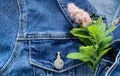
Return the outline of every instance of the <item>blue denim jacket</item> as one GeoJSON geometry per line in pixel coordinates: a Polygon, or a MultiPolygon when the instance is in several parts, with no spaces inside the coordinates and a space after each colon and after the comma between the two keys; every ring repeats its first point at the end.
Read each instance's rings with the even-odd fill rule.
{"type": "MultiPolygon", "coordinates": [[[[84,63],[80,61],[66,58],[66,55],[72,52],[80,51],[78,49],[80,45],[82,45],[83,44],[77,40],[79,39],[77,39],[70,34],[70,30],[74,27],[78,26],[77,25],[70,17],[66,8],[68,3],[71,2],[75,3],[78,6],[86,11],[92,16],[96,13],[96,9],[87,1],[89,0],[0,0],[0,52],[0,76],[93,76],[93,75],[89,67],[84,63]],[[64,61],[64,65],[62,69],[56,69],[54,63],[57,57],[57,54],[58,50],[61,54],[61,59],[64,61]]],[[[102,59],[94,75],[97,76],[107,76],[113,71],[112,67],[115,68],[117,64],[119,56],[118,49],[119,51],[119,42],[114,42],[111,46],[113,47],[111,51],[102,59]]],[[[112,73],[113,75],[114,76],[118,76],[116,75],[112,73]]],[[[105,18],[102,19],[105,21],[105,18]]],[[[119,70],[115,71],[116,72],[119,70]]]]}

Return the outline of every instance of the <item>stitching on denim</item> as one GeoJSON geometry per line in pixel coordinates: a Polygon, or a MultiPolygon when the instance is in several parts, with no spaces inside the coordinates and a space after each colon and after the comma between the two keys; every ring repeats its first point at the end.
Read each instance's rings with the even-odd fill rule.
{"type": "Polygon", "coordinates": [[[47,76],[53,76],[53,72],[47,70],[47,76]],[[50,73],[50,74],[49,75],[49,73],[50,73]]]}
{"type": "Polygon", "coordinates": [[[49,40],[47,39],[55,40],[55,39],[59,40],[63,39],[64,40],[72,39],[77,40],[76,38],[19,38],[18,41],[24,41],[29,40],[27,41],[32,40],[49,40]]]}
{"type": "Polygon", "coordinates": [[[110,76],[111,74],[117,66],[118,65],[119,61],[116,62],[116,63],[113,64],[113,65],[110,67],[110,69],[108,69],[108,71],[107,71],[105,76],[110,76]],[[117,62],[118,62],[118,63],[117,62]]]}
{"type": "Polygon", "coordinates": [[[25,25],[27,17],[25,11],[25,2],[22,0],[17,0],[18,6],[19,6],[20,16],[19,25],[20,25],[19,29],[19,33],[23,33],[24,34],[25,29],[25,25]]]}
{"type": "Polygon", "coordinates": [[[32,61],[31,58],[31,41],[29,41],[29,57],[30,63],[32,61]]]}
{"type": "Polygon", "coordinates": [[[47,71],[47,76],[48,76],[48,69],[47,71]]]}
{"type": "Polygon", "coordinates": [[[70,35],[72,34],[67,34],[63,32],[57,32],[48,34],[44,33],[38,33],[28,34],[30,33],[19,34],[19,36],[34,36],[47,35],[70,35]]]}
{"type": "Polygon", "coordinates": [[[72,66],[63,70],[58,71],[50,68],[45,67],[40,64],[36,64],[35,62],[31,61],[30,60],[30,64],[34,64],[32,65],[37,66],[51,71],[58,73],[64,72],[68,70],[81,65],[85,63],[80,63],[72,66]]]}
{"type": "Polygon", "coordinates": [[[68,76],[74,76],[74,68],[70,70],[68,70],[68,76]]]}
{"type": "Polygon", "coordinates": [[[114,40],[110,45],[117,43],[115,42],[120,42],[120,39],[116,39],[118,40],[114,40]]]}
{"type": "Polygon", "coordinates": [[[97,13],[97,9],[96,11],[95,7],[92,6],[92,7],[87,10],[90,16],[92,16],[93,15],[97,13]],[[93,13],[94,10],[94,14],[93,13]],[[91,11],[93,12],[90,12],[91,11]]]}
{"type": "Polygon", "coordinates": [[[105,59],[101,59],[102,62],[106,62],[112,64],[114,63],[110,61],[105,59]]]}
{"type": "MultiPolygon", "coordinates": [[[[86,8],[87,9],[81,8],[84,10],[91,16],[95,15],[97,12],[96,8],[93,6],[92,5],[88,0],[86,1],[89,3],[87,7],[90,6],[92,7],[86,8]]],[[[78,1],[78,3],[81,3],[80,0],[75,0],[78,1]]],[[[81,5],[81,7],[85,7],[85,5],[81,5]]],[[[81,4],[79,4],[79,5],[80,5],[81,4]]],[[[73,0],[73,1],[74,1],[74,0],[73,0]]]]}
{"type": "MultiPolygon", "coordinates": [[[[4,76],[12,66],[17,59],[17,58],[19,55],[20,51],[19,53],[17,52],[16,51],[16,50],[18,46],[18,42],[16,42],[15,47],[10,57],[6,63],[5,64],[0,71],[1,74],[4,74],[1,76],[4,76]],[[17,54],[15,57],[12,55],[17,54]],[[9,68],[8,69],[8,67],[9,67],[9,68]]],[[[20,45],[19,47],[21,47],[20,45]]],[[[18,51],[19,51],[19,50],[18,49],[18,51]]]]}
{"type": "Polygon", "coordinates": [[[67,34],[63,33],[59,32],[61,33],[56,33],[46,34],[42,33],[30,34],[19,34],[19,36],[43,36],[41,35],[46,36],[44,35],[48,36],[46,35],[51,36],[71,36],[71,34],[67,34]]]}
{"type": "Polygon", "coordinates": [[[117,56],[116,57],[115,63],[109,68],[105,75],[106,76],[110,76],[113,71],[117,66],[119,63],[120,49],[119,52],[117,56]]]}
{"type": "Polygon", "coordinates": [[[36,69],[37,68],[33,67],[34,71],[34,76],[36,76],[36,69]]]}
{"type": "Polygon", "coordinates": [[[67,11],[67,10],[64,5],[62,0],[57,0],[58,3],[63,13],[66,17],[67,19],[73,27],[77,26],[77,24],[73,23],[72,22],[72,21],[67,11]]]}
{"type": "Polygon", "coordinates": [[[31,48],[32,44],[31,46],[31,41],[29,41],[29,52],[30,64],[32,64],[39,67],[52,71],[59,73],[66,71],[70,69],[78,66],[83,64],[85,63],[80,63],[72,66],[63,70],[59,71],[49,68],[42,66],[42,64],[38,63],[40,64],[38,64],[31,60],[31,50],[32,52],[31,48]]]}
{"type": "Polygon", "coordinates": [[[113,22],[115,20],[118,15],[120,11],[120,5],[119,5],[117,10],[116,11],[116,12],[112,20],[113,22]]]}
{"type": "Polygon", "coordinates": [[[37,33],[35,34],[19,34],[19,38],[16,40],[25,40],[38,39],[56,39],[54,38],[63,39],[77,39],[77,38],[70,34],[60,33],[55,33],[47,34],[37,33]]]}
{"type": "Polygon", "coordinates": [[[39,69],[39,73],[41,74],[38,75],[42,76],[43,76],[43,75],[39,69]]]}
{"type": "Polygon", "coordinates": [[[73,76],[75,76],[75,69],[73,67],[73,76]]]}
{"type": "MultiPolygon", "coordinates": [[[[113,38],[113,42],[115,40],[113,32],[111,34],[113,38]]],[[[111,26],[114,22],[115,21],[116,21],[115,19],[113,22],[112,20],[111,26]]],[[[118,18],[119,20],[120,18],[120,17],[118,18]]],[[[120,22],[116,23],[117,24],[120,22]]],[[[120,26],[119,24],[118,27],[120,26]]]]}
{"type": "MultiPolygon", "coordinates": [[[[18,45],[22,45],[21,44],[17,42],[17,39],[18,39],[18,34],[19,34],[20,28],[21,26],[20,26],[20,20],[19,20],[18,33],[17,33],[17,38],[16,38],[15,44],[13,49],[13,52],[11,54],[10,58],[8,59],[8,61],[4,64],[4,66],[0,69],[0,73],[3,74],[7,73],[7,71],[9,70],[8,67],[12,67],[12,64],[16,61],[18,56],[19,56],[20,53],[20,50],[19,50],[21,46],[18,47],[18,45]],[[17,54],[16,56],[15,54],[17,54]],[[13,55],[15,55],[15,57],[13,55]],[[17,49],[18,49],[18,50],[17,49]],[[17,50],[17,51],[16,51],[17,50]],[[14,58],[13,57],[14,57],[14,58]],[[10,66],[11,65],[11,66],[10,66]]],[[[21,12],[20,12],[20,5],[18,0],[16,0],[18,7],[20,15],[21,16],[21,12]]],[[[21,17],[20,18],[21,19],[21,17]]],[[[2,75],[3,76],[3,75],[2,75]]]]}
{"type": "MultiPolygon", "coordinates": [[[[29,39],[29,57],[28,55],[30,62],[32,61],[31,58],[31,41],[29,39]]],[[[34,66],[33,65],[34,75],[35,76],[36,76],[36,71],[34,66]]]]}
{"type": "Polygon", "coordinates": [[[85,71],[85,67],[86,67],[84,63],[83,68],[84,68],[83,71],[83,76],[86,76],[85,71]]]}
{"type": "Polygon", "coordinates": [[[53,72],[50,71],[50,75],[49,73],[48,71],[48,76],[53,76],[53,72]]]}
{"type": "Polygon", "coordinates": [[[6,63],[5,64],[0,71],[0,72],[2,75],[3,76],[8,72],[17,59],[20,54],[21,51],[19,49],[21,48],[21,44],[23,43],[16,42],[15,45],[14,49],[10,57],[6,63]]]}
{"type": "MultiPolygon", "coordinates": [[[[117,10],[114,16],[110,25],[108,26],[111,26],[114,21],[119,13],[120,11],[120,5],[119,5],[117,10]]],[[[115,39],[114,38],[114,34],[112,33],[111,32],[113,39],[114,41],[115,39]]]]}
{"type": "Polygon", "coordinates": [[[48,69],[47,71],[47,76],[48,76],[48,69]]]}

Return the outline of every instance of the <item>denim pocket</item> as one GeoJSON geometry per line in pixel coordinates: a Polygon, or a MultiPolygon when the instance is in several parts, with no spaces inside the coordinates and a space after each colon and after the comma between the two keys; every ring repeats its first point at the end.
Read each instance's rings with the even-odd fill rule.
{"type": "MultiPolygon", "coordinates": [[[[37,67],[45,69],[56,73],[62,73],[66,71],[68,71],[72,69],[79,68],[78,70],[82,70],[78,67],[84,66],[81,64],[85,64],[79,60],[73,60],[66,57],[67,55],[68,54],[72,52],[78,52],[79,50],[79,46],[83,44],[77,39],[75,38],[74,40],[73,36],[68,36],[65,34],[57,34],[53,33],[55,34],[41,34],[27,35],[25,39],[30,40],[29,41],[29,54],[30,64],[34,66],[38,66],[37,67]],[[64,62],[64,67],[61,69],[56,69],[54,65],[54,61],[56,60],[57,56],[57,52],[60,52],[61,54],[61,58],[64,62]]],[[[113,43],[111,47],[112,47],[112,50],[111,50],[105,55],[100,63],[100,64],[97,69],[96,72],[95,76],[104,76],[107,72],[108,69],[112,67],[114,67],[114,65],[113,65],[115,61],[116,57],[118,53],[117,49],[119,49],[119,44],[120,42],[118,41],[117,41],[113,43]]],[[[87,72],[90,69],[86,69],[87,72]]],[[[20,38],[23,40],[24,40],[24,39],[20,38]]],[[[83,73],[81,72],[80,72],[81,74],[83,73]]]]}
{"type": "Polygon", "coordinates": [[[53,38],[51,39],[46,39],[34,40],[30,40],[29,43],[29,49],[30,59],[30,63],[35,66],[43,68],[49,70],[56,72],[63,72],[75,67],[80,66],[78,65],[84,64],[81,61],[77,60],[73,60],[66,57],[67,55],[68,54],[72,52],[78,52],[79,50],[79,46],[81,45],[79,41],[76,39],[58,38],[57,39],[53,38]],[[57,56],[57,52],[60,52],[61,54],[61,59],[62,59],[64,63],[64,67],[63,68],[59,70],[55,68],[54,63],[55,59],[56,61],[57,56]]]}

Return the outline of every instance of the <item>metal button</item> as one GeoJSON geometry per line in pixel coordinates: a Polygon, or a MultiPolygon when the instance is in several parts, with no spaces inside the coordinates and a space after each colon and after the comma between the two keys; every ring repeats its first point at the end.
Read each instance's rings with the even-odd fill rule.
{"type": "Polygon", "coordinates": [[[118,18],[111,23],[111,25],[115,25],[119,23],[120,21],[120,17],[118,18]]]}
{"type": "Polygon", "coordinates": [[[110,67],[108,65],[105,69],[106,72],[110,67]]]}
{"type": "Polygon", "coordinates": [[[56,69],[60,69],[63,68],[64,64],[64,62],[61,58],[60,56],[60,52],[59,53],[58,51],[57,58],[54,63],[54,65],[56,69]]]}

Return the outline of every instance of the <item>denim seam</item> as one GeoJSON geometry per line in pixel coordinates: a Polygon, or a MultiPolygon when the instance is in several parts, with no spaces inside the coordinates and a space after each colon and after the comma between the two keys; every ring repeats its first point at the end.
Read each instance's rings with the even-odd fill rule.
{"type": "Polygon", "coordinates": [[[117,56],[116,57],[115,62],[108,70],[105,75],[106,76],[110,76],[110,75],[117,66],[119,63],[120,49],[119,52],[117,56]]]}
{"type": "Polygon", "coordinates": [[[27,19],[25,6],[25,2],[22,0],[17,0],[17,2],[19,7],[20,15],[19,25],[20,25],[19,29],[19,33],[20,33],[24,34],[25,30],[26,19],[27,19]]]}
{"type": "MultiPolygon", "coordinates": [[[[97,12],[96,8],[94,6],[92,6],[92,4],[87,0],[90,4],[91,7],[88,8],[87,9],[85,9],[86,12],[91,16],[95,15],[97,12]]],[[[82,5],[81,7],[84,7],[85,5],[82,5]]],[[[80,2],[79,0],[78,1],[80,2]]],[[[83,9],[84,10],[84,9],[83,9]]]]}
{"type": "Polygon", "coordinates": [[[70,35],[72,34],[67,34],[60,32],[56,33],[52,33],[50,34],[38,33],[30,34],[26,33],[22,34],[17,34],[20,36],[34,36],[47,35],[64,35],[62,36],[66,35],[70,35]]]}
{"type": "Polygon", "coordinates": [[[47,76],[53,76],[53,72],[49,71],[47,71],[47,76]],[[50,74],[49,75],[49,73],[50,73],[50,74]]]}
{"type": "Polygon", "coordinates": [[[92,7],[87,10],[90,16],[94,15],[95,14],[97,13],[97,10],[94,9],[96,8],[92,6],[92,7]],[[89,12],[92,11],[91,13],[89,12]],[[94,10],[94,14],[93,13],[94,10]]]}
{"type": "MultiPolygon", "coordinates": [[[[117,16],[120,10],[120,6],[119,4],[117,11],[116,11],[111,23],[109,26],[110,26],[114,23],[115,19],[117,16]]],[[[112,34],[113,40],[115,40],[114,37],[113,31],[111,34],[112,34]]]]}
{"type": "Polygon", "coordinates": [[[31,41],[29,39],[29,57],[30,63],[32,61],[31,58],[31,41]]]}
{"type": "MultiPolygon", "coordinates": [[[[18,55],[19,57],[20,52],[19,48],[22,46],[18,46],[20,47],[17,46],[22,44],[17,41],[18,37],[18,33],[20,32],[21,25],[20,27],[20,21],[19,19],[19,24],[17,36],[14,46],[13,50],[10,56],[10,57],[4,65],[0,70],[0,74],[2,74],[2,75],[7,73],[7,71],[11,68],[13,64],[17,59],[18,55]],[[10,67],[9,69],[7,68],[10,67]],[[17,51],[17,49],[18,49],[18,50],[17,51]]],[[[20,8],[20,4],[19,4],[18,0],[16,0],[18,7],[20,15],[21,16],[20,8]]],[[[21,17],[20,18],[21,20],[21,17]]]]}
{"type": "Polygon", "coordinates": [[[74,72],[74,68],[68,71],[68,76],[75,76],[74,72]]]}
{"type": "Polygon", "coordinates": [[[16,40],[20,41],[24,41],[28,40],[26,41],[33,40],[46,40],[50,39],[51,40],[56,40],[54,39],[59,40],[78,40],[75,38],[20,38],[16,40]]]}
{"type": "Polygon", "coordinates": [[[75,71],[73,67],[73,76],[75,76],[75,71]]]}
{"type": "Polygon", "coordinates": [[[87,76],[85,74],[85,63],[83,66],[83,76],[87,76]]]}
{"type": "Polygon", "coordinates": [[[0,71],[0,72],[2,75],[3,76],[5,75],[12,66],[17,59],[20,53],[20,50],[19,49],[21,48],[21,44],[23,43],[16,42],[12,53],[10,57],[6,63],[5,64],[0,71]],[[18,47],[18,45],[19,45],[19,46],[18,47]],[[18,49],[18,50],[17,51],[17,49],[18,49]]]}
{"type": "Polygon", "coordinates": [[[108,61],[110,60],[102,59],[101,60],[102,62],[106,62],[112,64],[115,62],[108,61]]]}
{"type": "MultiPolygon", "coordinates": [[[[111,34],[112,38],[113,36],[113,42],[115,40],[113,32],[111,34]]],[[[113,20],[113,22],[114,22],[114,21],[113,20]]]]}
{"type": "Polygon", "coordinates": [[[119,5],[116,11],[112,21],[114,21],[116,18],[120,10],[120,5],[119,5]]]}
{"type": "Polygon", "coordinates": [[[75,76],[75,72],[73,67],[72,72],[72,76],[75,76]]]}
{"type": "Polygon", "coordinates": [[[37,68],[33,67],[34,71],[34,76],[36,76],[36,69],[37,68]]]}
{"type": "Polygon", "coordinates": [[[41,68],[49,70],[57,73],[61,73],[73,68],[81,65],[85,63],[80,63],[72,66],[63,70],[58,71],[50,68],[45,67],[40,64],[36,64],[35,62],[31,61],[29,62],[35,66],[41,67],[41,68]]]}
{"type": "Polygon", "coordinates": [[[30,39],[28,40],[33,39],[52,39],[56,38],[61,39],[78,39],[76,37],[70,34],[33,34],[29,35],[19,35],[18,41],[19,40],[23,40],[30,39]]]}
{"type": "Polygon", "coordinates": [[[53,37],[49,38],[51,37],[46,38],[48,37],[44,37],[42,38],[19,38],[16,40],[32,40],[45,39],[78,39],[74,37],[53,37]]]}

